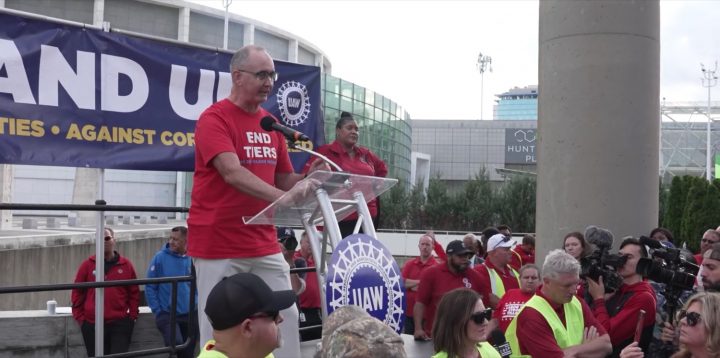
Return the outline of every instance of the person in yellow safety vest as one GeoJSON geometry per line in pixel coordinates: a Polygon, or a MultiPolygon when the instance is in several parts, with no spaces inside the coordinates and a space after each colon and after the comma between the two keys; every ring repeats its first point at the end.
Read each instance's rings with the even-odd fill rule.
{"type": "Polygon", "coordinates": [[[542,269],[543,284],[536,294],[529,300],[510,324],[506,332],[506,336],[512,350],[512,357],[558,358],[569,357],[604,357],[613,351],[609,336],[593,315],[586,303],[575,297],[579,276],[580,266],[577,260],[562,250],[553,250],[546,256],[542,269]]]}
{"type": "Polygon", "coordinates": [[[487,337],[490,330],[488,326],[492,315],[492,309],[485,309],[481,297],[476,291],[465,288],[459,288],[446,293],[439,302],[435,317],[432,333],[434,349],[436,353],[432,358],[449,358],[468,357],[491,358],[501,358],[500,353],[491,345],[487,341],[487,337]]]}
{"type": "Polygon", "coordinates": [[[512,253],[510,249],[513,245],[511,238],[502,234],[495,234],[488,240],[487,247],[487,260],[481,265],[474,267],[487,287],[491,287],[492,293],[483,301],[486,305],[492,308],[496,308],[499,301],[506,291],[512,289],[520,288],[519,275],[514,269],[509,266],[512,257],[512,253]]]}

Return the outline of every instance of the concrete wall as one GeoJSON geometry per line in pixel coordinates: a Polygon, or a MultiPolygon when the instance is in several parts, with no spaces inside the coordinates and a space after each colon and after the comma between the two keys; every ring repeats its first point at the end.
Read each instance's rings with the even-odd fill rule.
{"type": "MultiPolygon", "coordinates": [[[[86,243],[73,245],[55,246],[47,246],[14,250],[0,251],[0,281],[0,286],[20,286],[50,284],[73,283],[79,264],[94,253],[94,244],[86,243]]],[[[129,258],[133,264],[139,278],[145,278],[148,264],[154,255],[164,244],[169,236],[169,229],[155,231],[146,231],[138,233],[118,232],[116,248],[120,254],[129,258]]],[[[70,306],[70,291],[65,291],[42,292],[7,294],[0,295],[0,310],[18,310],[45,309],[47,300],[55,299],[59,306],[70,306]]],[[[56,240],[57,244],[64,240],[56,240]]]]}
{"type": "MultiPolygon", "coordinates": [[[[79,326],[69,314],[59,314],[50,316],[44,311],[26,311],[22,312],[0,312],[0,357],[54,358],[67,357],[86,357],[86,352],[79,326]]],[[[132,351],[164,347],[161,335],[155,326],[154,317],[151,313],[142,313],[135,324],[130,349],[132,351]]],[[[163,355],[153,355],[149,357],[167,357],[168,353],[163,355]]]]}

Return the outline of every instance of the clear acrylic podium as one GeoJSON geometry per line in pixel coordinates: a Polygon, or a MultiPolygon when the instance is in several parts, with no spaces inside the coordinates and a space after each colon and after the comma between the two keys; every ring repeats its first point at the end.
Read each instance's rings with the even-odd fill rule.
{"type": "Polygon", "coordinates": [[[309,236],[319,284],[323,319],[327,316],[325,289],[326,265],[326,254],[330,245],[330,252],[335,249],[342,238],[338,225],[339,221],[356,211],[358,212],[358,221],[354,231],[356,234],[361,226],[366,235],[377,238],[367,203],[388,190],[397,183],[397,179],[358,175],[342,172],[315,171],[305,179],[299,182],[290,190],[255,216],[242,218],[246,224],[257,224],[281,226],[302,226],[309,236]],[[323,232],[318,231],[317,226],[323,226],[323,232]]]}

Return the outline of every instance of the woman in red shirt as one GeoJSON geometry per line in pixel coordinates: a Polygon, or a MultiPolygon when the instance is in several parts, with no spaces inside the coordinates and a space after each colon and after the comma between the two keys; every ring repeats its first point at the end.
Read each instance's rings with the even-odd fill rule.
{"type": "MultiPolygon", "coordinates": [[[[336,124],[336,138],[331,144],[327,144],[318,148],[317,152],[326,156],[340,167],[346,172],[359,175],[383,177],[387,176],[388,170],[386,164],[378,157],[367,148],[358,145],[359,135],[359,128],[351,113],[346,112],[342,112],[340,117],[336,124]]],[[[358,217],[356,212],[339,222],[340,230],[343,238],[352,234],[358,217]]],[[[377,198],[367,203],[375,228],[378,224],[377,218],[379,211],[379,203],[377,198]]],[[[312,162],[318,158],[312,157],[305,166],[306,173],[312,162]]]]}

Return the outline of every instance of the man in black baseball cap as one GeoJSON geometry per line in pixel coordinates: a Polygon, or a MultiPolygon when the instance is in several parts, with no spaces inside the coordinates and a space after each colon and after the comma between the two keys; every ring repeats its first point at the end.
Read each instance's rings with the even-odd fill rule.
{"type": "Polygon", "coordinates": [[[251,273],[239,273],[222,280],[212,289],[208,297],[205,312],[213,328],[213,334],[214,340],[210,340],[204,347],[198,358],[249,357],[273,357],[271,352],[281,346],[281,337],[278,325],[284,320],[278,312],[289,307],[295,303],[297,298],[293,290],[279,291],[272,291],[262,279],[251,273]]]}

